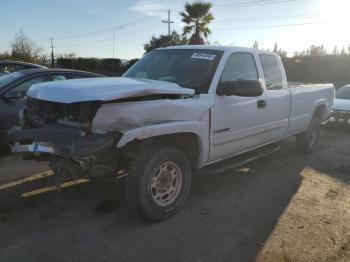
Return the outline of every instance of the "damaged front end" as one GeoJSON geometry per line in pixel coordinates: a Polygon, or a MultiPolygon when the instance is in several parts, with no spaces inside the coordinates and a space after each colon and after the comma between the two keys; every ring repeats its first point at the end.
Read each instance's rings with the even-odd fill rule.
{"type": "Polygon", "coordinates": [[[117,170],[118,166],[118,151],[115,144],[121,139],[122,134],[118,132],[112,132],[105,134],[97,134],[92,131],[92,121],[97,111],[102,106],[100,102],[94,101],[74,103],[68,104],[41,100],[28,97],[27,106],[21,113],[20,118],[21,127],[15,127],[8,131],[8,139],[12,147],[13,153],[20,153],[24,154],[26,159],[32,159],[50,161],[50,166],[54,172],[60,176],[92,177],[109,174],[117,170]]]}

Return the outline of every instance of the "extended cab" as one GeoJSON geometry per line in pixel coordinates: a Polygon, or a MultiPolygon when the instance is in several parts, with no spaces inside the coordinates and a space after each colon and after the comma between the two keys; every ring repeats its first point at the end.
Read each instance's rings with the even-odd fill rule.
{"type": "Polygon", "coordinates": [[[21,114],[22,127],[13,129],[8,133],[13,152],[30,154],[40,160],[48,160],[58,180],[84,176],[89,177],[101,176],[126,170],[126,200],[130,206],[151,220],[162,220],[174,214],[184,203],[189,193],[191,184],[191,173],[195,170],[274,143],[286,137],[296,135],[297,150],[307,153],[313,151],[318,141],[320,124],[329,118],[334,98],[334,88],[332,84],[300,85],[288,86],[284,69],[280,57],[274,53],[246,48],[210,46],[182,46],[157,49],[147,54],[120,78],[111,78],[72,80],[34,85],[27,93],[28,98],[27,107],[21,114]]]}

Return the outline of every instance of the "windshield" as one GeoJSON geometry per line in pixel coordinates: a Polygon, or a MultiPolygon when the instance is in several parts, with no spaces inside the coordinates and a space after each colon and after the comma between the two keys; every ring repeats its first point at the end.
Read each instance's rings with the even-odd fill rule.
{"type": "Polygon", "coordinates": [[[337,91],[336,94],[336,98],[339,99],[349,99],[350,101],[350,85],[346,85],[348,86],[344,86],[337,91]]]}
{"type": "Polygon", "coordinates": [[[201,49],[166,49],[164,50],[156,50],[149,53],[139,61],[122,76],[126,77],[148,79],[164,81],[177,83],[180,86],[194,89],[200,93],[207,93],[212,79],[223,52],[221,51],[201,49]]]}
{"type": "Polygon", "coordinates": [[[16,72],[12,73],[3,75],[0,76],[0,90],[9,84],[14,82],[18,80],[22,77],[24,76],[24,74],[20,72],[16,72]]]}

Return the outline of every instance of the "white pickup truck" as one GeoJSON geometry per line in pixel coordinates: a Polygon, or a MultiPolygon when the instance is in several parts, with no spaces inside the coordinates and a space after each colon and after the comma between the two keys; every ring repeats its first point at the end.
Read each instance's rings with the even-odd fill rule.
{"type": "Polygon", "coordinates": [[[59,181],[83,176],[92,177],[119,173],[124,169],[127,175],[125,184],[126,192],[125,198],[129,205],[149,219],[156,221],[172,216],[184,203],[190,191],[192,171],[210,165],[274,143],[286,137],[296,135],[297,150],[308,153],[314,150],[318,140],[320,124],[328,119],[334,99],[334,87],[330,84],[288,86],[284,69],[280,57],[274,53],[248,48],[209,46],[181,46],[158,49],[147,54],[120,78],[100,78],[62,81],[35,85],[28,91],[27,107],[20,114],[22,126],[10,130],[8,135],[14,152],[29,154],[39,160],[48,160],[59,181]]]}

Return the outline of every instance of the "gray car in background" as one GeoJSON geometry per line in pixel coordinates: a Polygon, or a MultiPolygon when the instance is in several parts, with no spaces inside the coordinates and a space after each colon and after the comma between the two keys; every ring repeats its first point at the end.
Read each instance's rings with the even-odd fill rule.
{"type": "Polygon", "coordinates": [[[330,118],[329,122],[330,124],[341,125],[350,127],[350,84],[348,84],[338,89],[335,95],[335,98],[330,118]]]}
{"type": "Polygon", "coordinates": [[[11,73],[22,70],[40,68],[47,68],[41,65],[17,61],[3,60],[5,61],[0,61],[0,76],[6,74],[11,73]]]}
{"type": "Polygon", "coordinates": [[[6,131],[13,126],[19,124],[19,112],[25,105],[26,100],[25,95],[31,86],[38,83],[53,81],[59,81],[71,79],[103,77],[103,75],[88,72],[62,69],[56,69],[38,68],[34,69],[24,70],[0,76],[0,147],[5,147],[7,144],[6,131]]]}

